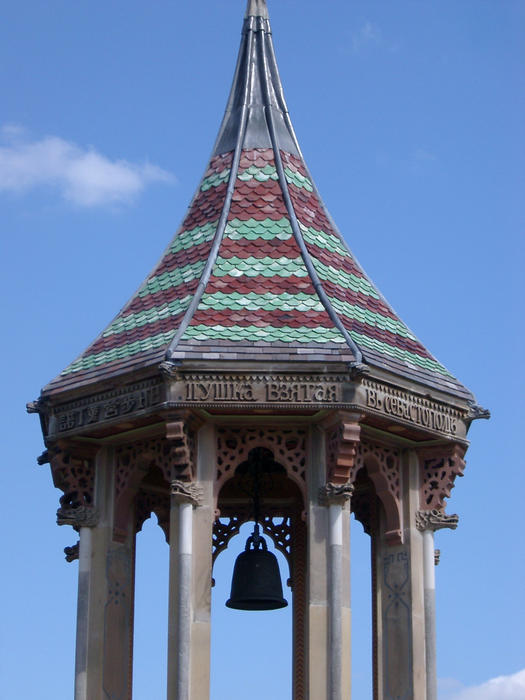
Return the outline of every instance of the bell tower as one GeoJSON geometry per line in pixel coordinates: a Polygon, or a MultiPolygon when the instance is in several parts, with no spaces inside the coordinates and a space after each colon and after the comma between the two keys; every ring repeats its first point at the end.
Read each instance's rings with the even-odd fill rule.
{"type": "Polygon", "coordinates": [[[160,262],[133,297],[85,352],[44,388],[39,399],[27,408],[40,416],[46,449],[39,461],[49,463],[54,484],[63,492],[56,519],[78,532],[79,542],[66,550],[68,561],[79,560],[75,700],[126,700],[132,695],[135,536],[147,518],[155,512],[170,548],[167,700],[209,699],[210,617],[213,563],[244,522],[255,521],[254,534],[238,561],[229,605],[259,616],[287,601],[293,610],[293,700],[343,700],[351,697],[350,519],[352,512],[370,536],[372,556],[374,697],[378,700],[437,700],[435,654],[434,531],[457,526],[458,517],[445,513],[445,501],[464,468],[468,429],[473,419],[489,417],[470,393],[415,337],[361,269],[325,207],[300,150],[287,109],[273,47],[266,0],[249,0],[232,88],[213,152],[184,220],[160,262]],[[290,588],[283,593],[264,546],[270,538],[288,561],[290,588]]]}

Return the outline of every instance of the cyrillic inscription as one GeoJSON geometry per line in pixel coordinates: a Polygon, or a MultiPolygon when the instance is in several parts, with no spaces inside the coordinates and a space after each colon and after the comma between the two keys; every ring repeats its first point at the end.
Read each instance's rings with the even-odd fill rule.
{"type": "Polygon", "coordinates": [[[386,415],[401,418],[413,424],[441,432],[445,432],[453,435],[457,433],[459,413],[453,409],[448,409],[435,402],[402,392],[389,393],[384,386],[377,388],[366,388],[366,406],[376,410],[386,415]]]}
{"type": "Polygon", "coordinates": [[[146,381],[109,392],[96,395],[58,406],[54,413],[54,433],[60,433],[91,425],[131,414],[161,403],[163,398],[162,382],[146,381]]]}
{"type": "Polygon", "coordinates": [[[341,383],[326,381],[301,381],[275,380],[251,377],[230,381],[218,380],[208,381],[191,379],[184,382],[184,395],[179,399],[187,402],[210,403],[210,402],[227,403],[231,402],[250,403],[293,404],[332,404],[341,402],[341,383]]]}

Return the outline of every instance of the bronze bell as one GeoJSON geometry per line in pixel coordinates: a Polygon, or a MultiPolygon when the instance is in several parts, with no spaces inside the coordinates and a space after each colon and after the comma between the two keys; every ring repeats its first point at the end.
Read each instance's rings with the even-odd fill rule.
{"type": "Polygon", "coordinates": [[[278,563],[275,555],[267,550],[265,539],[256,533],[248,538],[245,549],[237,558],[233,572],[230,598],[226,603],[226,607],[242,610],[271,610],[285,607],[289,604],[283,597],[283,592],[278,563]]]}

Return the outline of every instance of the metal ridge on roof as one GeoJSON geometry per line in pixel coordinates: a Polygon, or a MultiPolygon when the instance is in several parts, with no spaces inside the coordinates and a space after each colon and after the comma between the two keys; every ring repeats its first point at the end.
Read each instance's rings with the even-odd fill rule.
{"type": "Polygon", "coordinates": [[[269,18],[266,0],[248,0],[247,6],[246,13],[245,17],[262,17],[265,19],[269,18]]]}

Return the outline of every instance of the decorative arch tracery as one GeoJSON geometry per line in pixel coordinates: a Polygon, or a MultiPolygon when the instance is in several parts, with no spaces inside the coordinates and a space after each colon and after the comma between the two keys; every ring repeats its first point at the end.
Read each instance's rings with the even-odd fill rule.
{"type": "Polygon", "coordinates": [[[304,498],[306,483],[306,441],[307,433],[305,429],[297,428],[283,428],[263,427],[259,428],[227,427],[218,428],[217,441],[217,470],[215,486],[216,499],[222,487],[227,480],[233,477],[237,468],[242,463],[247,460],[251,451],[256,448],[266,448],[271,452],[275,461],[283,466],[289,478],[298,485],[304,498]]]}
{"type": "MultiPolygon", "coordinates": [[[[346,484],[351,487],[355,487],[358,473],[364,468],[373,484],[377,495],[383,505],[386,515],[387,526],[386,539],[392,544],[401,542],[402,534],[402,520],[400,500],[401,488],[401,467],[400,450],[390,446],[373,443],[360,438],[359,416],[343,414],[339,422],[327,430],[326,440],[327,474],[328,482],[337,485],[346,484]]],[[[368,505],[358,492],[352,498],[352,507],[363,514],[365,530],[367,527],[364,515],[368,505]]]]}
{"type": "Polygon", "coordinates": [[[458,443],[430,448],[422,448],[418,450],[418,454],[420,462],[420,507],[422,511],[445,511],[445,499],[449,497],[454,486],[456,477],[462,477],[465,467],[464,455],[467,449],[458,443]]]}
{"type": "Polygon", "coordinates": [[[291,546],[295,530],[301,520],[304,504],[306,484],[306,429],[293,427],[288,428],[264,427],[219,427],[217,435],[217,468],[215,488],[215,498],[221,509],[216,511],[216,518],[213,529],[213,561],[227,546],[232,537],[238,534],[242,525],[253,520],[253,508],[248,499],[245,503],[236,502],[234,506],[224,508],[224,504],[220,500],[220,495],[223,488],[236,474],[238,468],[249,460],[257,450],[267,451],[275,463],[284,469],[287,479],[293,483],[298,491],[296,502],[287,504],[266,502],[259,521],[264,535],[272,539],[276,548],[286,557],[289,566],[291,583],[293,580],[293,555],[291,546]]]}
{"type": "Polygon", "coordinates": [[[184,421],[176,420],[167,424],[167,437],[139,441],[115,448],[115,495],[114,538],[118,541],[123,541],[127,537],[129,516],[133,503],[135,507],[135,532],[140,531],[145,520],[154,512],[157,516],[160,525],[168,540],[169,532],[169,516],[170,484],[175,480],[190,481],[194,472],[195,454],[195,440],[184,421]],[[153,488],[146,488],[146,483],[154,471],[158,472],[157,485],[153,488]]]}
{"type": "Polygon", "coordinates": [[[375,488],[376,493],[384,508],[386,517],[386,528],[385,536],[388,543],[395,544],[402,542],[401,487],[401,466],[400,451],[392,447],[378,445],[362,441],[358,446],[357,471],[364,467],[375,488]]]}

